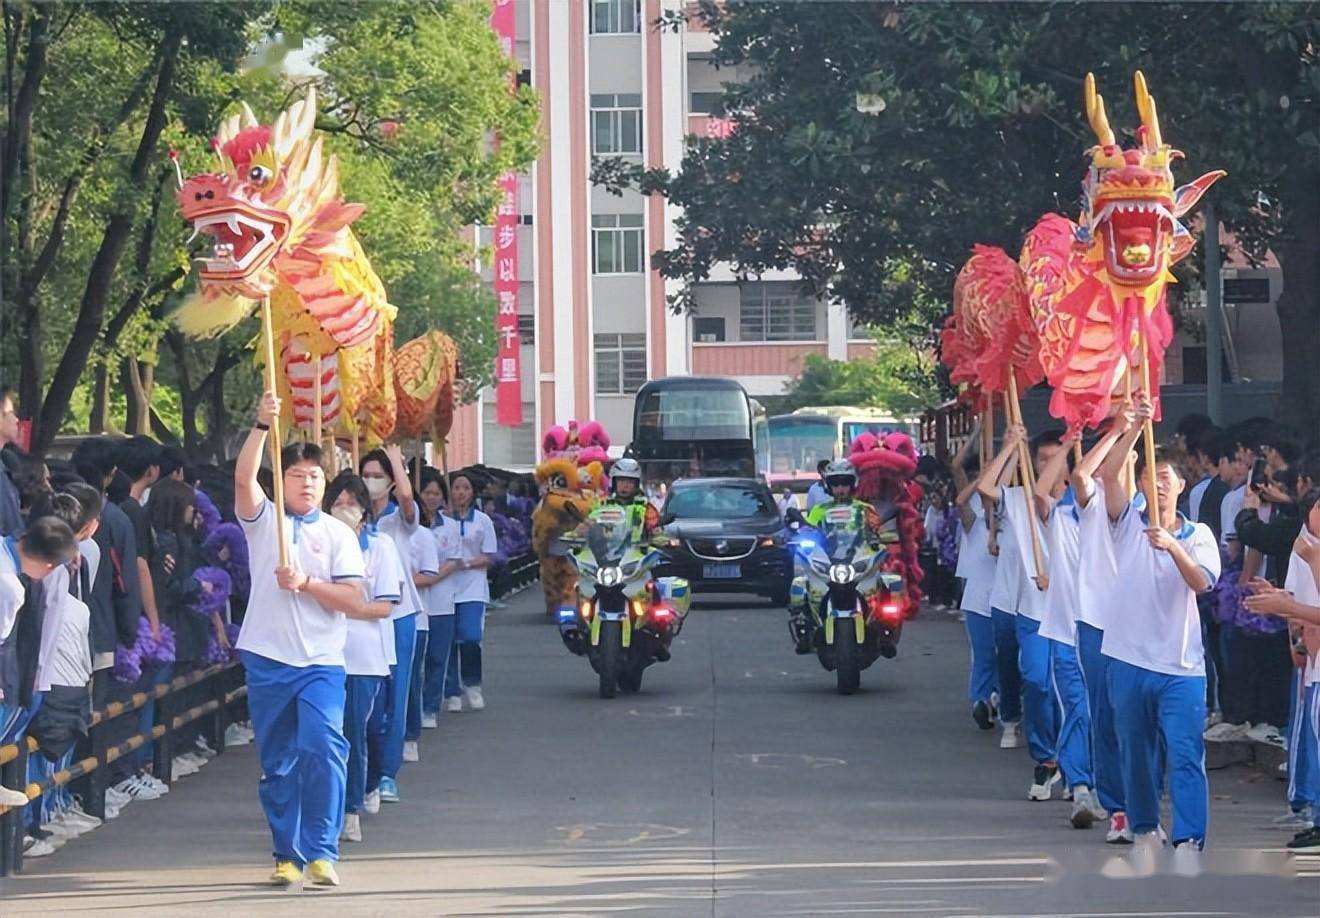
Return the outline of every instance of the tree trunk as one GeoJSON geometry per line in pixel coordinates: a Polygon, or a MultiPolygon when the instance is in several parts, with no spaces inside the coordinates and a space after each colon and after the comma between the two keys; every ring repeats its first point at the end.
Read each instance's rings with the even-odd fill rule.
{"type": "Polygon", "coordinates": [[[103,361],[97,364],[94,373],[94,383],[91,404],[89,414],[89,434],[105,434],[108,417],[108,403],[109,399],[108,388],[108,365],[103,361]]]}
{"type": "MultiPolygon", "coordinates": [[[[47,392],[33,436],[33,450],[40,453],[47,448],[62,423],[74,390],[86,367],[87,362],[101,330],[107,298],[117,268],[132,230],[133,216],[131,207],[112,215],[106,224],[100,247],[91,265],[72,333],[47,392]]],[[[153,96],[138,147],[129,174],[129,193],[145,188],[150,164],[166,121],[166,105],[172,88],[182,33],[175,27],[166,33],[161,50],[161,63],[153,96]]]]}
{"type": "Polygon", "coordinates": [[[126,407],[124,431],[127,436],[135,436],[141,433],[146,424],[146,414],[149,404],[143,396],[142,381],[138,371],[137,361],[132,358],[123,358],[120,363],[120,383],[126,398],[126,407]]]}
{"type": "MultiPolygon", "coordinates": [[[[208,429],[206,441],[207,445],[206,451],[216,463],[223,463],[227,457],[225,448],[226,420],[226,413],[224,395],[225,372],[214,374],[206,391],[208,410],[208,429]]],[[[225,353],[220,358],[224,359],[225,353]]]]}

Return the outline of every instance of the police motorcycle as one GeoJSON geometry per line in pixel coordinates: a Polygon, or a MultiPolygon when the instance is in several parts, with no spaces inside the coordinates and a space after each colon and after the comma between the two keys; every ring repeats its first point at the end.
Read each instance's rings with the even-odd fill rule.
{"type": "Polygon", "coordinates": [[[868,530],[865,519],[854,506],[843,504],[826,509],[817,527],[811,528],[797,510],[789,510],[790,523],[798,529],[792,540],[799,568],[790,588],[790,631],[800,654],[815,652],[824,670],[835,672],[838,694],[851,695],[860,687],[860,673],[881,657],[896,657],[907,600],[902,576],[882,570],[888,552],[883,540],[868,530]]]}
{"type": "Polygon", "coordinates": [[[653,663],[668,661],[672,639],[680,632],[690,605],[688,583],[680,578],[653,578],[651,572],[662,556],[653,545],[637,539],[638,529],[627,505],[607,503],[594,509],[583,538],[567,537],[563,540],[574,549],[569,556],[578,574],[578,605],[558,610],[560,633],[571,652],[586,656],[599,678],[599,693],[602,698],[615,698],[616,692],[633,693],[640,691],[644,670],[653,663]]]}

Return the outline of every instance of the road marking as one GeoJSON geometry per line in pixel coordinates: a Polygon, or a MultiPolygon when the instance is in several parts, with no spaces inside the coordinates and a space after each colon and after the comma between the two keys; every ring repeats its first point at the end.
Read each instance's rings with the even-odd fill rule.
{"type": "Polygon", "coordinates": [[[846,766],[847,761],[839,758],[813,756],[805,754],[775,753],[756,753],[754,754],[739,754],[734,757],[738,760],[754,766],[774,768],[807,766],[813,768],[822,768],[846,766]]]}
{"type": "Polygon", "coordinates": [[[661,839],[672,839],[690,834],[691,830],[687,828],[645,823],[596,823],[554,827],[555,831],[564,833],[564,844],[570,846],[586,843],[602,846],[628,846],[661,839]],[[632,833],[620,838],[616,836],[623,833],[632,833]]]}

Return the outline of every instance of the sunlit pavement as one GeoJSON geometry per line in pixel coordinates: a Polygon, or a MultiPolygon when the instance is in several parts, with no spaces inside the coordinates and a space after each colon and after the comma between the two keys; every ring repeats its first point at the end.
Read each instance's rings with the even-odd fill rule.
{"type": "Polygon", "coordinates": [[[641,695],[601,701],[587,661],[570,656],[539,614],[535,587],[492,615],[486,645],[486,711],[442,716],[440,729],[424,732],[421,763],[404,766],[400,803],[363,819],[365,842],[345,846],[340,889],[275,891],[264,885],[269,843],[256,799],[257,766],[252,746],[231,750],[161,800],[132,804],[121,817],[0,883],[0,914],[5,918],[114,912],[136,916],[737,915],[1320,915],[1320,858],[1288,858],[1281,847],[1291,834],[1270,824],[1283,810],[1283,784],[1245,769],[1213,772],[1211,849],[1190,865],[1105,846],[1101,828],[1078,832],[1067,825],[1068,803],[1027,803],[1031,766],[1025,750],[1000,751],[996,734],[977,731],[963,702],[966,654],[963,626],[948,614],[928,612],[908,627],[898,657],[863,672],[862,693],[845,699],[812,657],[793,656],[782,611],[726,600],[695,605],[671,661],[648,669],[641,695]]]}

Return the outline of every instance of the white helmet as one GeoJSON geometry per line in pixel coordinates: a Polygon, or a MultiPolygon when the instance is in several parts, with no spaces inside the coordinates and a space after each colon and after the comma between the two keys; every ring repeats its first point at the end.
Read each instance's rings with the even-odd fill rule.
{"type": "Polygon", "coordinates": [[[640,489],[642,477],[640,465],[634,458],[624,457],[615,461],[611,467],[609,474],[610,485],[613,490],[618,480],[625,478],[634,480],[640,489]]]}
{"type": "Polygon", "coordinates": [[[823,477],[827,487],[832,488],[839,484],[847,483],[850,487],[855,488],[857,484],[857,473],[851,462],[846,459],[841,459],[830,463],[827,467],[823,477]]]}

